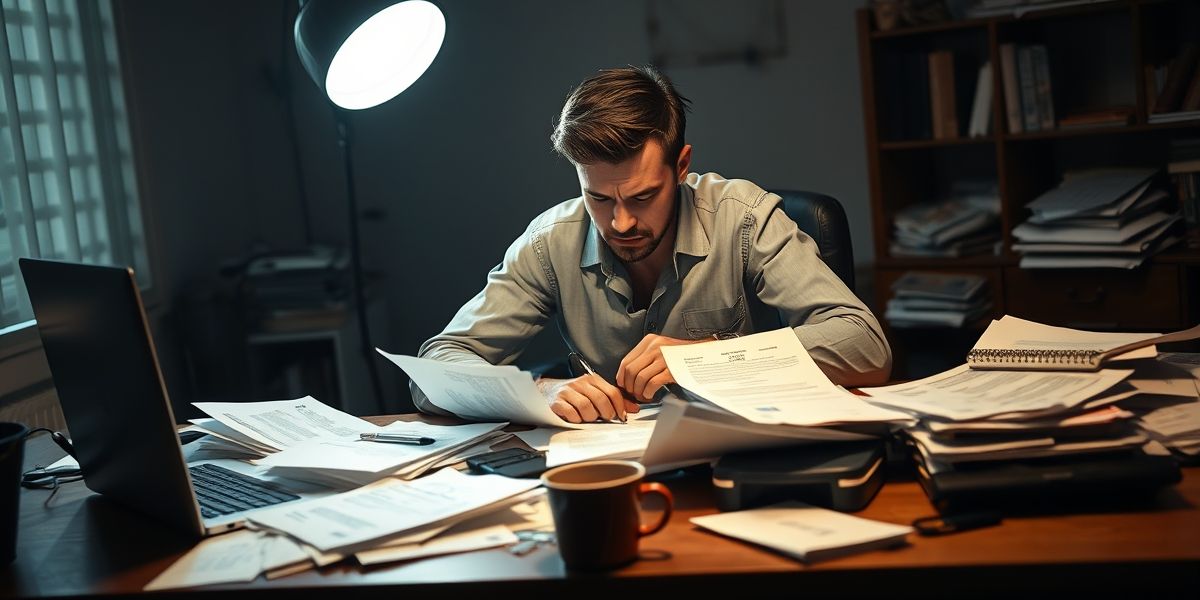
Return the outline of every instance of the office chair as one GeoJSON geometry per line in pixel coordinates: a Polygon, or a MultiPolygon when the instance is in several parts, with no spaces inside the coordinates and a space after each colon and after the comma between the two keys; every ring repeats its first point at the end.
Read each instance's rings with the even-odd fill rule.
{"type": "Polygon", "coordinates": [[[783,198],[783,210],[796,223],[800,230],[812,237],[816,244],[823,260],[851,291],[855,291],[855,278],[852,246],[847,217],[839,201],[833,197],[815,192],[788,190],[775,190],[774,192],[783,198]]]}

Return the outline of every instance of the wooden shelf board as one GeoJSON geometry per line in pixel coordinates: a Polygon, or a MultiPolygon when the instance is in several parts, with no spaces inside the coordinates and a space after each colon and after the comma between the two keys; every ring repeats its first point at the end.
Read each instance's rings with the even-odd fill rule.
{"type": "Polygon", "coordinates": [[[950,139],[930,139],[895,141],[880,142],[880,151],[907,150],[970,145],[989,144],[994,143],[995,138],[989,136],[984,137],[962,137],[950,139]]]}

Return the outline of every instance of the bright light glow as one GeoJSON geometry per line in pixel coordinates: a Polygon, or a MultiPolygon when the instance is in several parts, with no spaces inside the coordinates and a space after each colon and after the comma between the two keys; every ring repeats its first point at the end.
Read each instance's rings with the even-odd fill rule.
{"type": "Polygon", "coordinates": [[[418,79],[431,64],[439,51],[445,34],[445,19],[440,10],[434,5],[424,0],[408,0],[388,7],[369,18],[350,35],[333,58],[326,79],[326,92],[332,102],[343,108],[355,110],[368,108],[383,103],[402,92],[418,79]]]}

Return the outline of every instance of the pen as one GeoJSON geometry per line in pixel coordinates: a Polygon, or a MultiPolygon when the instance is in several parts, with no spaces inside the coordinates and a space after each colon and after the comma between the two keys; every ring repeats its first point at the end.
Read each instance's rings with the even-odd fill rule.
{"type": "Polygon", "coordinates": [[[367,441],[416,445],[430,445],[437,441],[432,438],[427,437],[384,433],[360,433],[360,441],[367,441]]]}
{"type": "MultiPolygon", "coordinates": [[[[581,354],[577,353],[573,353],[573,355],[581,366],[588,374],[593,376],[597,375],[596,373],[589,363],[585,360],[581,354]]],[[[625,423],[627,418],[620,418],[620,422],[625,423]]]]}

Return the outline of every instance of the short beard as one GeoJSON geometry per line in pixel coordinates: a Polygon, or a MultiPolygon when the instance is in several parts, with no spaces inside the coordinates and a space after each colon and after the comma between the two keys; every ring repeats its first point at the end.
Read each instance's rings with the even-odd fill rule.
{"type": "MultiPolygon", "coordinates": [[[[621,260],[626,263],[634,263],[645,259],[653,253],[660,244],[666,233],[668,228],[665,228],[658,236],[651,238],[650,243],[643,247],[639,248],[625,248],[608,244],[611,251],[621,260]]],[[[637,232],[641,234],[650,232],[637,232]]]]}

